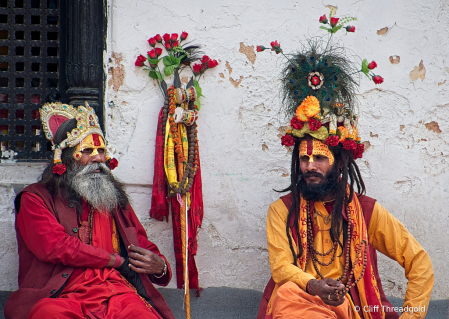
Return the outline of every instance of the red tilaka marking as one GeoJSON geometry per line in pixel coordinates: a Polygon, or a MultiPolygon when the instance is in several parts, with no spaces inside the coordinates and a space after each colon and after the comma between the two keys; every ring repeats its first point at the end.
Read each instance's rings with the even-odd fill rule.
{"type": "Polygon", "coordinates": [[[92,134],[92,137],[94,142],[94,146],[101,146],[101,142],[99,138],[99,135],[95,134],[92,134]]]}
{"type": "Polygon", "coordinates": [[[313,153],[313,141],[312,139],[308,139],[307,142],[307,155],[311,156],[313,153]]]}

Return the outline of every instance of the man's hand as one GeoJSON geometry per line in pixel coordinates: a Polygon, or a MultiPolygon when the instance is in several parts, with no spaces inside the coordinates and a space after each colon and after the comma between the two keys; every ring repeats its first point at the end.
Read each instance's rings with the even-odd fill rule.
{"type": "Polygon", "coordinates": [[[135,246],[130,244],[128,254],[130,263],[129,267],[137,273],[154,274],[158,275],[162,273],[165,265],[165,261],[160,257],[156,254],[146,249],[135,246]]]}
{"type": "Polygon", "coordinates": [[[325,304],[332,306],[337,306],[341,305],[344,301],[346,295],[343,295],[343,291],[345,287],[343,284],[331,278],[327,278],[323,280],[311,280],[309,283],[309,294],[319,296],[325,304]]]}

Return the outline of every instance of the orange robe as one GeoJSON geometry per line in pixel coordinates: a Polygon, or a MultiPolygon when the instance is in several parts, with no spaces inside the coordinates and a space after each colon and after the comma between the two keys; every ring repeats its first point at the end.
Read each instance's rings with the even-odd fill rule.
{"type": "MultiPolygon", "coordinates": [[[[416,312],[406,312],[402,314],[401,318],[413,319],[424,318],[427,311],[434,279],[431,260],[424,249],[396,218],[377,202],[376,202],[368,229],[369,241],[375,249],[392,259],[397,261],[405,270],[405,276],[409,279],[403,308],[421,307],[424,311],[416,312]]],[[[283,298],[275,298],[277,291],[286,283],[290,282],[296,285],[303,293],[309,280],[319,278],[309,258],[305,272],[293,265],[292,255],[285,230],[288,214],[288,210],[281,198],[280,199],[270,205],[267,217],[267,240],[272,277],[276,285],[273,291],[267,310],[267,314],[272,314],[274,318],[334,318],[323,316],[290,316],[288,312],[292,310],[284,306],[278,307],[275,302],[281,300],[285,302],[290,299],[295,303],[295,297],[291,293],[297,294],[298,290],[286,289],[281,290],[283,298]],[[284,309],[280,312],[274,312],[281,309],[284,309]]],[[[326,225],[320,215],[316,215],[314,223],[319,229],[314,240],[314,247],[321,252],[327,252],[332,246],[332,241],[329,233],[330,223],[326,225]]],[[[320,272],[327,278],[337,278],[343,273],[345,257],[338,248],[337,256],[329,266],[325,267],[318,265],[320,272]]],[[[348,293],[347,296],[348,302],[347,307],[352,308],[352,318],[361,318],[365,315],[363,310],[356,311],[348,293]]],[[[326,217],[329,213],[321,202],[315,202],[315,210],[326,217]]],[[[322,262],[330,261],[331,256],[319,257],[322,262]]],[[[294,250],[298,251],[295,243],[293,242],[294,250]]],[[[336,318],[351,318],[342,316],[336,318]]],[[[304,298],[301,302],[308,302],[304,298]]],[[[319,305],[312,305],[308,307],[314,307],[319,305]]]]}
{"type": "MultiPolygon", "coordinates": [[[[83,267],[75,269],[58,298],[43,298],[32,309],[28,318],[38,319],[42,318],[133,318],[141,318],[158,319],[162,318],[147,301],[138,295],[134,287],[123,278],[118,271],[112,268],[88,268],[83,267]]],[[[111,216],[94,211],[93,218],[92,245],[103,249],[112,254],[119,252],[119,238],[114,220],[111,216]]],[[[84,209],[83,220],[87,219],[88,208],[85,204],[84,209]]]]}

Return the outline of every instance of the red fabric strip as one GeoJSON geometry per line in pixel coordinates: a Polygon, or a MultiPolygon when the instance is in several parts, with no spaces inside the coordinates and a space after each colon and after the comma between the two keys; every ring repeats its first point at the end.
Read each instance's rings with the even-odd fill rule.
{"type": "Polygon", "coordinates": [[[159,113],[157,129],[155,151],[153,184],[151,204],[151,208],[149,213],[151,217],[161,221],[165,218],[168,223],[169,210],[168,209],[167,190],[167,186],[164,167],[164,150],[163,119],[163,109],[162,107],[159,113]]]}

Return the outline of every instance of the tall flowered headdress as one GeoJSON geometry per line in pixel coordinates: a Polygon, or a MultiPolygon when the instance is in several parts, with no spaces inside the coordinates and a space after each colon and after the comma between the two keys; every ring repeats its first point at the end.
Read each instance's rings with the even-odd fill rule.
{"type": "Polygon", "coordinates": [[[54,162],[53,173],[60,175],[64,173],[66,168],[61,159],[63,149],[80,145],[75,152],[75,159],[78,159],[83,148],[82,142],[92,135],[92,141],[93,145],[104,146],[106,154],[106,163],[112,170],[119,164],[115,158],[111,158],[105,146],[105,139],[97,117],[93,108],[85,101],[85,106],[81,105],[77,108],[70,105],[59,102],[45,103],[40,110],[40,116],[46,138],[52,142],[52,149],[54,152],[54,162]],[[64,122],[75,117],[78,125],[69,133],[67,133],[67,138],[58,144],[54,144],[54,136],[59,126],[64,122]]]}
{"type": "MultiPolygon", "coordinates": [[[[363,73],[376,84],[383,83],[383,78],[371,71],[378,66],[373,60],[370,64],[365,58],[359,69],[349,59],[344,48],[332,43],[332,37],[338,30],[344,30],[348,33],[356,32],[354,26],[343,26],[349,22],[357,19],[350,17],[340,19],[332,16],[331,12],[329,21],[325,14],[319,18],[319,22],[323,24],[320,28],[328,31],[330,35],[327,41],[320,38],[309,39],[302,49],[295,53],[285,55],[277,41],[271,42],[271,50],[288,58],[283,71],[283,107],[287,117],[291,117],[290,125],[282,139],[282,145],[293,146],[296,139],[309,135],[318,140],[330,146],[337,146],[340,142],[345,150],[351,150],[354,159],[361,158],[364,151],[364,145],[360,141],[358,129],[358,117],[355,111],[355,95],[358,84],[355,74],[363,73]]],[[[262,52],[268,48],[262,46],[257,46],[257,51],[262,52]]]]}

